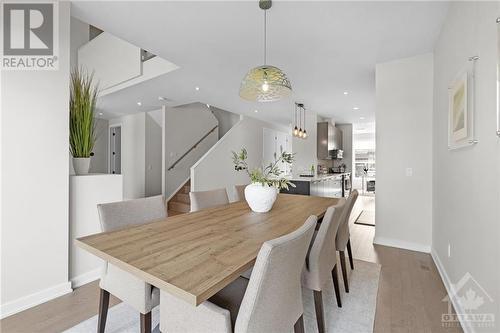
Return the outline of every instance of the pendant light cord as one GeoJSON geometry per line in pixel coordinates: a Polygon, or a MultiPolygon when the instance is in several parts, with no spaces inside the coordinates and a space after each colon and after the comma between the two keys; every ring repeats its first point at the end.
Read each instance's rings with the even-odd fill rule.
{"type": "Polygon", "coordinates": [[[264,10],[264,65],[268,64],[267,63],[267,27],[267,10],[264,10]]]}

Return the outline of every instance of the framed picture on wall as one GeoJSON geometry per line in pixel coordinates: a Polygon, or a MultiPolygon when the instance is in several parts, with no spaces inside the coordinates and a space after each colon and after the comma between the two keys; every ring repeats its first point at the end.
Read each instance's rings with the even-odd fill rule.
{"type": "Polygon", "coordinates": [[[477,142],[474,138],[473,114],[474,110],[474,63],[476,59],[469,59],[470,67],[459,73],[450,85],[448,91],[449,95],[448,114],[449,123],[448,130],[448,149],[456,149],[471,145],[477,142]]]}

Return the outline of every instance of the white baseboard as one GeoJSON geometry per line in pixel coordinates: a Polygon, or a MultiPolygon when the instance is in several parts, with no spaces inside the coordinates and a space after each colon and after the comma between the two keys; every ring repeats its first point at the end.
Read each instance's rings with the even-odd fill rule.
{"type": "MultiPolygon", "coordinates": [[[[455,294],[453,290],[453,285],[437,253],[433,247],[431,251],[431,256],[437,268],[442,280],[444,284],[448,295],[451,300],[456,313],[466,313],[466,311],[462,308],[460,303],[457,302],[457,298],[451,296],[455,294]]],[[[464,332],[465,333],[472,333],[475,331],[468,323],[461,320],[463,318],[459,315],[460,323],[464,332]]]]}
{"type": "Polygon", "coordinates": [[[72,292],[71,283],[69,281],[40,291],[17,299],[6,303],[1,305],[0,310],[0,319],[1,319],[35,306],[53,299],[68,293],[72,292]]]}
{"type": "Polygon", "coordinates": [[[395,239],[380,237],[375,236],[373,242],[375,244],[392,247],[400,248],[419,252],[430,253],[431,249],[430,245],[426,245],[418,243],[408,242],[395,239]]]}
{"type": "Polygon", "coordinates": [[[76,288],[96,280],[100,278],[101,274],[101,268],[96,269],[75,277],[71,278],[71,282],[72,288],[76,288]]]}

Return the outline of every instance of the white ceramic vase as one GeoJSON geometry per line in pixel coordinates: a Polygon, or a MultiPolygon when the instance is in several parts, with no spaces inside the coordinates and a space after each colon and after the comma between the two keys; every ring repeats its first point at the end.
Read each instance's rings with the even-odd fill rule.
{"type": "Polygon", "coordinates": [[[73,165],[75,172],[76,175],[81,175],[88,174],[89,172],[90,162],[90,158],[74,158],[73,156],[73,165]]]}
{"type": "Polygon", "coordinates": [[[277,197],[278,190],[274,187],[257,183],[253,183],[246,186],[245,191],[245,198],[252,211],[260,213],[264,213],[270,211],[277,197]]]}

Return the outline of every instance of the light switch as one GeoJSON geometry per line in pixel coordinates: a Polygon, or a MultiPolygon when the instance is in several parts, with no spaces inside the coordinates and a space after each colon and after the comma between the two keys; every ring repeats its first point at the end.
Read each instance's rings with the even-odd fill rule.
{"type": "Polygon", "coordinates": [[[413,169],[411,168],[406,168],[406,176],[409,177],[413,175],[413,169]]]}

